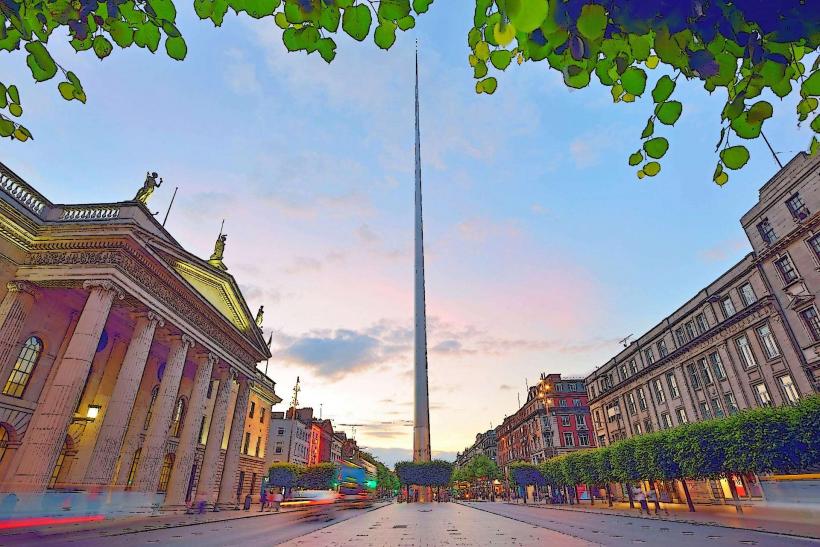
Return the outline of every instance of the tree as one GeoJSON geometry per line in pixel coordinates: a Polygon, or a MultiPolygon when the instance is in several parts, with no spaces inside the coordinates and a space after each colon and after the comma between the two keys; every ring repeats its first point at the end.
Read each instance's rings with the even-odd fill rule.
{"type": "MultiPolygon", "coordinates": [[[[582,88],[590,85],[593,75],[611,91],[614,102],[633,103],[651,87],[652,112],[640,137],[642,146],[628,158],[640,178],[656,176],[670,144],[656,129],[676,124],[684,105],[673,95],[679,78],[701,81],[709,94],[721,89],[725,99],[716,151],[719,158],[712,178],[720,186],[728,181],[728,170],[743,168],[750,156],[742,141],[763,137],[763,123],[774,115],[773,103],[760,97],[765,93],[782,98],[797,93],[801,97],[795,113],[799,125],[809,120],[814,134],[808,147],[813,154],[818,150],[820,73],[817,57],[809,69],[804,63],[820,46],[820,22],[813,4],[804,0],[748,1],[721,0],[648,2],[621,0],[599,3],[595,0],[474,0],[476,8],[467,42],[477,93],[493,94],[499,85],[495,73],[525,62],[541,63],[561,73],[567,88],[582,88]],[[651,71],[659,67],[660,77],[650,78],[651,71]]],[[[0,18],[2,25],[1,49],[11,52],[23,47],[33,78],[40,83],[61,75],[58,91],[67,100],[86,101],[86,94],[77,76],[53,59],[47,44],[55,31],[68,35],[76,52],[91,50],[101,60],[111,55],[115,45],[123,49],[135,45],[155,53],[164,35],[164,49],[172,59],[183,60],[188,48],[177,26],[174,0],[77,0],[8,0],[0,18]]],[[[427,12],[434,0],[193,0],[197,15],[219,27],[229,9],[256,18],[270,17],[281,28],[285,49],[319,55],[329,63],[336,56],[336,38],[343,33],[359,42],[371,35],[378,48],[389,49],[395,42],[397,32],[414,28],[416,16],[427,12]]],[[[0,135],[26,141],[32,134],[15,120],[23,114],[18,88],[5,81],[0,90],[0,135]]],[[[457,21],[452,28],[463,28],[457,21]]]]}
{"type": "Polygon", "coordinates": [[[275,463],[270,466],[268,476],[270,485],[288,488],[295,486],[296,482],[296,477],[303,471],[304,466],[288,463],[275,463]]]}

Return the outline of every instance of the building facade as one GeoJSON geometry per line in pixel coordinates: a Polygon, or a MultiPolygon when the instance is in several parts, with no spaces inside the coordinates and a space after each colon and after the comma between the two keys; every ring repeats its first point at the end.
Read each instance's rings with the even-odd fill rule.
{"type": "MultiPolygon", "coordinates": [[[[602,445],[633,436],[690,422],[729,415],[746,408],[794,403],[801,397],[816,393],[820,384],[820,322],[815,298],[820,287],[820,174],[820,159],[800,154],[761,188],[759,202],[740,220],[754,251],[586,378],[596,440],[602,445]]],[[[739,476],[737,485],[753,497],[754,488],[739,476]]],[[[713,485],[715,492],[700,492],[701,497],[719,497],[720,488],[713,485]]]]}
{"type": "Polygon", "coordinates": [[[560,374],[542,374],[539,383],[529,388],[526,403],[514,414],[505,418],[501,425],[496,428],[497,448],[497,462],[507,477],[510,463],[521,461],[537,464],[551,457],[595,446],[595,442],[590,434],[591,424],[585,381],[579,378],[562,378],[560,374]]]}
{"type": "Polygon", "coordinates": [[[313,408],[299,408],[294,412],[292,407],[286,413],[280,412],[273,413],[270,425],[269,441],[272,449],[272,462],[307,465],[309,452],[311,424],[313,423],[313,408]]]}
{"type": "Polygon", "coordinates": [[[237,500],[242,501],[246,495],[250,495],[254,503],[258,501],[261,494],[262,479],[266,476],[270,465],[273,461],[273,455],[269,448],[270,423],[272,414],[272,407],[282,401],[275,393],[275,383],[264,375],[261,371],[257,371],[257,380],[252,386],[248,407],[248,411],[245,421],[245,429],[240,454],[239,474],[237,481],[237,500]]]}
{"type": "Polygon", "coordinates": [[[462,452],[457,454],[456,461],[456,465],[463,466],[475,457],[481,455],[486,455],[488,458],[497,463],[497,439],[495,429],[491,429],[485,432],[477,434],[475,442],[469,447],[462,452]]]}
{"type": "Polygon", "coordinates": [[[254,385],[273,383],[258,376],[256,364],[271,355],[235,281],[222,262],[225,240],[209,262],[186,251],[156,220],[144,203],[157,181],[149,176],[134,200],[108,204],[55,205],[0,163],[0,459],[0,491],[21,493],[60,488],[79,490],[107,488],[138,493],[166,507],[181,507],[188,501],[232,504],[236,489],[247,407],[254,385]]]}

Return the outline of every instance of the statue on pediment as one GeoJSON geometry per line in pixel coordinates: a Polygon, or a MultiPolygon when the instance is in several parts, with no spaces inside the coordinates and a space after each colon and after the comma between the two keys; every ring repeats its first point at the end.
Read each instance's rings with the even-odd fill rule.
{"type": "Polygon", "coordinates": [[[147,205],[147,201],[156,188],[160,187],[163,181],[161,176],[157,182],[158,176],[157,172],[148,172],[142,187],[138,191],[133,200],[147,205]]]}
{"type": "Polygon", "coordinates": [[[224,270],[229,269],[223,264],[224,251],[226,242],[227,234],[220,234],[216,240],[213,253],[208,261],[208,263],[215,267],[224,270]]]}
{"type": "Polygon", "coordinates": [[[255,321],[257,326],[260,327],[262,326],[264,314],[264,306],[262,305],[261,304],[256,315],[255,321]]]}

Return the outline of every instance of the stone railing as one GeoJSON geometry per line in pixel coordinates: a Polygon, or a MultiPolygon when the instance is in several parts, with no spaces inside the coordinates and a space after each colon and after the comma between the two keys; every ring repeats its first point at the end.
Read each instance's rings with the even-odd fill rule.
{"type": "Polygon", "coordinates": [[[39,215],[43,214],[45,209],[51,205],[47,199],[21,179],[4,165],[0,162],[0,189],[13,199],[26,208],[39,215]]]}
{"type": "Polygon", "coordinates": [[[116,205],[85,205],[83,206],[64,206],[58,220],[62,222],[92,221],[101,220],[110,220],[117,219],[120,214],[120,207],[116,205]]]}

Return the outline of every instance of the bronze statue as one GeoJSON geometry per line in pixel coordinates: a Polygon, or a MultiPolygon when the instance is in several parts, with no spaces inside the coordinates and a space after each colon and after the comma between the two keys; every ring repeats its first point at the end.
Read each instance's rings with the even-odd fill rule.
{"type": "Polygon", "coordinates": [[[149,198],[155,189],[161,186],[163,181],[161,177],[157,183],[158,174],[155,172],[146,173],[146,179],[142,187],[138,191],[133,200],[146,204],[149,198]]]}
{"type": "Polygon", "coordinates": [[[261,305],[257,313],[255,320],[257,326],[260,327],[262,326],[264,313],[264,307],[265,306],[261,305]]]}
{"type": "Polygon", "coordinates": [[[229,269],[224,265],[223,260],[225,246],[227,234],[220,234],[217,240],[216,240],[213,253],[208,261],[208,263],[215,267],[224,270],[229,269]]]}

